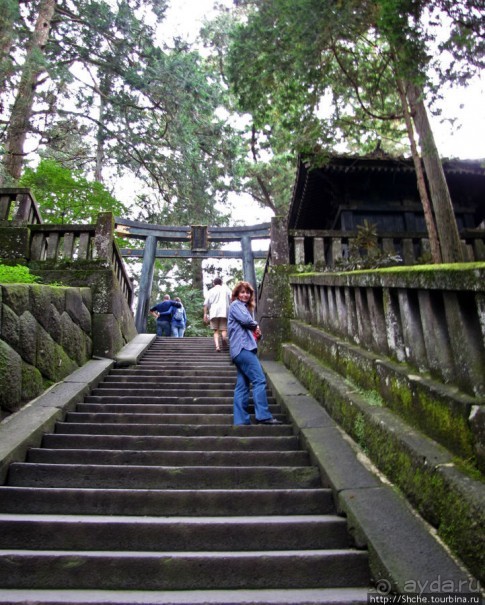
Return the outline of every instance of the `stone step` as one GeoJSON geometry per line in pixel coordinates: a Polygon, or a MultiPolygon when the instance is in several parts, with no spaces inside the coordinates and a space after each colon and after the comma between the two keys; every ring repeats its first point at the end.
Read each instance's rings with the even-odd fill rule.
{"type": "Polygon", "coordinates": [[[190,357],[172,356],[165,362],[161,363],[159,359],[155,357],[151,358],[150,357],[141,359],[137,367],[140,371],[161,369],[168,370],[181,370],[187,373],[192,369],[205,370],[206,375],[218,375],[214,372],[219,369],[224,370],[229,370],[228,374],[232,373],[235,377],[237,373],[236,367],[226,359],[222,359],[219,357],[212,359],[202,355],[196,354],[190,357]]]}
{"type": "MultiPolygon", "coordinates": [[[[211,590],[143,591],[136,591],[136,604],[141,605],[367,605],[369,590],[365,588],[295,589],[267,589],[211,590]]],[[[101,590],[55,590],[3,589],[0,595],[0,603],[8,603],[12,605],[24,605],[28,604],[45,605],[134,605],[133,591],[101,590]]]]}
{"type": "MultiPolygon", "coordinates": [[[[140,424],[174,424],[178,425],[182,424],[213,425],[231,425],[233,416],[232,413],[220,413],[216,414],[196,413],[194,409],[194,413],[179,414],[153,413],[148,414],[140,413],[89,413],[71,412],[66,415],[66,422],[71,423],[101,423],[140,424]]],[[[276,414],[275,417],[278,418],[284,416],[276,414]]]]}
{"type": "MultiPolygon", "coordinates": [[[[231,359],[226,351],[218,353],[214,350],[208,351],[181,351],[173,350],[166,353],[166,361],[172,364],[176,363],[180,364],[186,362],[191,363],[216,364],[227,365],[232,364],[231,359]]],[[[165,362],[164,356],[156,352],[148,353],[140,359],[140,365],[151,362],[159,365],[165,362]]]]}
{"type": "MultiPolygon", "coordinates": [[[[212,338],[208,338],[206,342],[191,342],[188,338],[184,338],[184,341],[169,339],[171,340],[159,341],[154,342],[151,347],[147,350],[147,354],[153,353],[155,351],[159,352],[162,356],[174,352],[180,351],[184,352],[189,351],[199,351],[203,352],[216,353],[215,348],[215,344],[212,338]]],[[[223,346],[222,354],[225,350],[225,346],[223,346]]]]}
{"type": "Polygon", "coordinates": [[[97,489],[121,487],[143,489],[247,489],[305,489],[322,487],[318,468],[309,466],[297,467],[213,467],[195,466],[179,467],[107,465],[12,463],[8,469],[7,484],[11,486],[78,487],[88,487],[97,489]]]}
{"type": "Polygon", "coordinates": [[[272,426],[260,424],[237,426],[208,424],[204,425],[166,424],[162,425],[140,424],[135,425],[115,423],[76,423],[58,422],[55,429],[57,433],[68,434],[118,435],[157,436],[223,436],[246,436],[250,437],[266,435],[279,436],[292,435],[292,425],[282,425],[272,426]]]}
{"type": "MultiPolygon", "coordinates": [[[[233,401],[233,397],[232,392],[230,397],[208,397],[204,395],[199,396],[195,393],[189,396],[177,395],[178,391],[173,391],[172,395],[132,395],[129,397],[118,395],[88,395],[83,399],[87,403],[124,403],[137,404],[158,403],[162,404],[167,403],[172,404],[179,403],[182,405],[189,405],[192,403],[200,403],[201,405],[219,403],[226,405],[232,405],[233,401]]],[[[268,397],[268,403],[274,404],[276,400],[272,397],[268,397]]]]}
{"type": "MultiPolygon", "coordinates": [[[[196,412],[200,414],[233,414],[233,406],[229,404],[219,404],[217,403],[201,405],[195,401],[190,405],[174,404],[136,404],[89,403],[77,404],[76,411],[82,413],[125,413],[164,414],[188,414],[196,412]]],[[[270,404],[269,408],[272,414],[281,414],[282,411],[280,406],[275,404],[270,404]]],[[[254,406],[250,405],[248,409],[250,414],[254,414],[254,406]]]]}
{"type": "Polygon", "coordinates": [[[213,451],[173,451],[133,450],[129,451],[123,450],[89,449],[62,449],[33,448],[28,451],[27,462],[33,463],[66,464],[88,464],[159,466],[302,466],[309,465],[309,455],[303,451],[225,451],[221,452],[213,451]]]}
{"type": "Polygon", "coordinates": [[[190,516],[273,515],[326,514],[335,512],[333,497],[330,489],[324,488],[291,490],[285,489],[245,489],[169,490],[65,488],[0,486],[0,510],[5,513],[31,514],[130,515],[190,516]]]}
{"type": "Polygon", "coordinates": [[[29,449],[26,462],[11,462],[5,486],[0,486],[0,604],[7,602],[4,594],[23,595],[39,604],[86,602],[101,604],[142,603],[240,603],[346,604],[365,602],[370,581],[367,551],[354,549],[343,518],[336,515],[332,492],[323,485],[319,469],[315,467],[268,389],[271,412],[286,424],[233,427],[232,404],[236,373],[227,353],[215,354],[212,338],[182,339],[158,338],[136,368],[116,368],[42,439],[41,447],[29,449]]]}
{"type": "Polygon", "coordinates": [[[1,549],[0,554],[0,585],[4,588],[30,588],[34,586],[39,589],[56,588],[71,589],[140,590],[180,590],[231,589],[246,588],[249,580],[252,589],[269,588],[279,589],[292,588],[367,586],[369,582],[367,552],[348,549],[273,551],[270,556],[267,551],[227,552],[148,552],[62,551],[1,549]]]}
{"type": "Polygon", "coordinates": [[[171,388],[173,384],[177,385],[184,384],[199,386],[203,389],[213,386],[218,387],[229,385],[234,388],[236,377],[232,375],[215,377],[209,375],[201,376],[196,376],[191,374],[169,375],[148,375],[129,375],[107,376],[98,388],[112,388],[113,385],[122,385],[131,388],[136,388],[143,384],[145,388],[153,388],[157,389],[161,386],[171,388]]]}
{"type": "MultiPolygon", "coordinates": [[[[293,450],[298,449],[299,442],[297,436],[273,436],[269,435],[244,437],[234,436],[176,436],[172,435],[164,436],[152,436],[112,435],[70,434],[48,433],[43,436],[42,446],[47,448],[82,449],[108,449],[131,450],[135,451],[139,450],[200,451],[232,451],[237,453],[245,451],[278,451],[293,450]]],[[[251,430],[257,427],[247,427],[251,430]]]]}
{"type": "Polygon", "coordinates": [[[189,374],[173,377],[150,377],[144,376],[136,377],[126,377],[126,379],[105,380],[96,387],[100,389],[125,388],[130,389],[156,389],[165,388],[169,389],[178,388],[182,386],[193,389],[200,388],[200,390],[205,390],[213,388],[218,389],[229,389],[233,391],[237,377],[227,377],[227,379],[221,378],[211,380],[209,376],[204,378],[196,377],[189,374]]]}
{"type": "MultiPolygon", "coordinates": [[[[199,388],[195,385],[186,385],[182,382],[178,385],[174,383],[163,387],[164,396],[181,397],[179,398],[190,397],[197,397],[199,396],[215,398],[221,397],[226,398],[232,398],[234,393],[233,387],[207,385],[203,388],[199,388]]],[[[96,388],[92,390],[92,396],[115,397],[121,396],[125,397],[140,398],[151,396],[159,390],[160,386],[158,385],[153,388],[147,387],[121,385],[117,387],[110,385],[106,385],[101,388],[96,388]]]]}
{"type": "Polygon", "coordinates": [[[161,365],[166,363],[177,364],[183,366],[185,362],[192,364],[215,365],[224,365],[230,367],[234,367],[228,351],[224,350],[218,353],[214,349],[206,350],[198,350],[186,351],[173,349],[173,351],[160,352],[154,351],[146,353],[139,361],[139,365],[146,363],[151,363],[161,365]]]}
{"type": "Polygon", "coordinates": [[[114,381],[125,377],[129,378],[148,377],[155,379],[170,376],[179,376],[204,380],[214,380],[231,378],[235,378],[237,374],[235,368],[218,368],[216,376],[210,368],[200,368],[189,371],[178,366],[169,368],[164,365],[155,369],[143,368],[139,366],[135,368],[114,368],[106,378],[114,381]]]}
{"type": "Polygon", "coordinates": [[[156,516],[127,517],[64,515],[42,515],[0,514],[0,530],[2,549],[43,550],[48,543],[50,550],[70,550],[125,551],[129,545],[129,551],[179,551],[183,552],[216,551],[267,551],[335,549],[348,548],[349,542],[345,520],[335,515],[312,515],[233,517],[183,517],[171,518],[156,516]]]}

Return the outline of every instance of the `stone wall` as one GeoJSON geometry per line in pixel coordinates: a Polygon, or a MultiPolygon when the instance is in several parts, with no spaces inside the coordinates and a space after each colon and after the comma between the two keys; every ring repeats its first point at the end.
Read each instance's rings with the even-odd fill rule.
{"type": "Polygon", "coordinates": [[[0,286],[0,383],[2,387],[0,394],[0,418],[20,408],[23,404],[39,395],[51,384],[59,381],[90,359],[93,351],[92,330],[92,293],[90,287],[56,287],[34,284],[5,284],[0,286]]]}
{"type": "Polygon", "coordinates": [[[28,265],[32,273],[38,276],[45,283],[61,283],[68,286],[84,287],[88,286],[91,292],[92,320],[93,324],[92,333],[92,355],[102,357],[113,358],[121,348],[135,337],[137,333],[134,323],[134,317],[127,300],[123,293],[119,282],[110,263],[104,259],[94,261],[75,261],[62,263],[50,261],[32,261],[28,265]]]}

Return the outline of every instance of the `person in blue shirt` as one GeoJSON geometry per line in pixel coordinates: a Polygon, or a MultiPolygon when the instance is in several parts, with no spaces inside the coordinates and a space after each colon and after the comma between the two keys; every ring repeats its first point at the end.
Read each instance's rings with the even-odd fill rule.
{"type": "Polygon", "coordinates": [[[257,355],[257,340],[262,336],[258,323],[254,320],[253,313],[255,305],[253,287],[247,282],[241,281],[233,288],[228,315],[228,332],[230,355],[237,369],[237,379],[234,394],[233,405],[234,425],[247,425],[251,424],[250,416],[248,412],[250,389],[250,385],[252,384],[256,423],[278,425],[283,423],[273,417],[269,409],[266,391],[266,379],[257,355]]]}
{"type": "Polygon", "coordinates": [[[156,304],[149,310],[150,314],[156,318],[156,332],[157,336],[171,336],[172,332],[171,323],[172,319],[172,315],[175,309],[182,306],[181,303],[170,299],[170,296],[167,294],[163,296],[163,301],[156,304]]]}
{"type": "Polygon", "coordinates": [[[179,297],[175,297],[175,301],[180,303],[181,307],[173,310],[171,322],[171,333],[172,337],[183,338],[187,324],[187,318],[186,311],[179,297]]]}

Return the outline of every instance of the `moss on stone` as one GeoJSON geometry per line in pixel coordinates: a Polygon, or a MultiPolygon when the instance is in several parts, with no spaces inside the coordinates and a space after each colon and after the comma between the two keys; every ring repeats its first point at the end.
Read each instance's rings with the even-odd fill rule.
{"type": "MultiPolygon", "coordinates": [[[[342,427],[362,448],[377,466],[406,496],[427,521],[437,528],[438,533],[448,545],[469,567],[472,572],[480,579],[485,568],[484,540],[479,528],[484,526],[485,512],[480,504],[475,505],[474,495],[466,492],[473,487],[471,483],[467,486],[465,481],[473,481],[465,477],[457,481],[447,477],[446,473],[453,470],[450,456],[443,450],[442,459],[429,460],[407,446],[404,437],[394,428],[387,427],[377,411],[372,413],[370,404],[362,399],[358,393],[353,393],[348,389],[334,388],[330,384],[325,388],[322,383],[326,382],[323,365],[319,372],[317,360],[299,354],[287,347],[284,351],[285,363],[313,395],[342,427]],[[463,485],[459,488],[460,480],[463,485]]],[[[483,498],[478,495],[475,501],[483,504],[483,498]]]]}
{"type": "Polygon", "coordinates": [[[418,423],[420,426],[425,425],[429,435],[441,442],[453,443],[453,451],[459,452],[464,459],[475,460],[473,440],[468,419],[468,414],[460,413],[455,413],[451,407],[445,405],[423,392],[416,396],[419,397],[419,412],[418,423]]]}
{"type": "MultiPolygon", "coordinates": [[[[447,447],[454,453],[469,459],[474,459],[474,442],[472,429],[468,421],[471,404],[453,400],[453,392],[442,387],[438,389],[432,388],[432,382],[424,375],[416,376],[410,373],[411,369],[405,364],[397,364],[383,357],[378,360],[370,353],[330,335],[317,328],[293,320],[291,327],[292,341],[324,364],[349,380],[359,389],[377,392],[387,407],[406,419],[413,426],[421,430],[447,447]]],[[[312,385],[312,392],[322,394],[322,386],[312,385]]],[[[307,377],[307,386],[313,379],[307,377]]]]}
{"type": "Polygon", "coordinates": [[[44,389],[44,382],[41,374],[39,370],[33,366],[23,361],[22,362],[22,368],[21,397],[22,401],[28,401],[36,397],[42,393],[44,389]]]}
{"type": "Polygon", "coordinates": [[[4,341],[0,339],[0,384],[3,386],[0,390],[0,407],[10,412],[14,411],[18,409],[21,398],[22,364],[21,357],[4,341]]]}

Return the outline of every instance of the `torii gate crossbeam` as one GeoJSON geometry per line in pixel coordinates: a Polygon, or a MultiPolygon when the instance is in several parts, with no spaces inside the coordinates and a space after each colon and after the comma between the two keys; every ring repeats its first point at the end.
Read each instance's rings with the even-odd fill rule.
{"type": "Polygon", "coordinates": [[[254,264],[254,258],[266,258],[266,253],[252,252],[251,239],[270,239],[270,223],[265,223],[260,225],[231,227],[185,226],[177,227],[148,224],[115,217],[115,232],[120,236],[145,240],[145,249],[122,249],[121,253],[123,257],[143,258],[139,297],[135,317],[135,324],[139,333],[145,332],[153,279],[154,263],[157,258],[240,258],[243,262],[243,278],[257,288],[254,264]],[[241,245],[241,251],[229,251],[210,249],[210,244],[214,242],[226,243],[235,241],[239,241],[241,245]],[[158,242],[190,242],[192,248],[168,249],[158,249],[158,242]]]}

